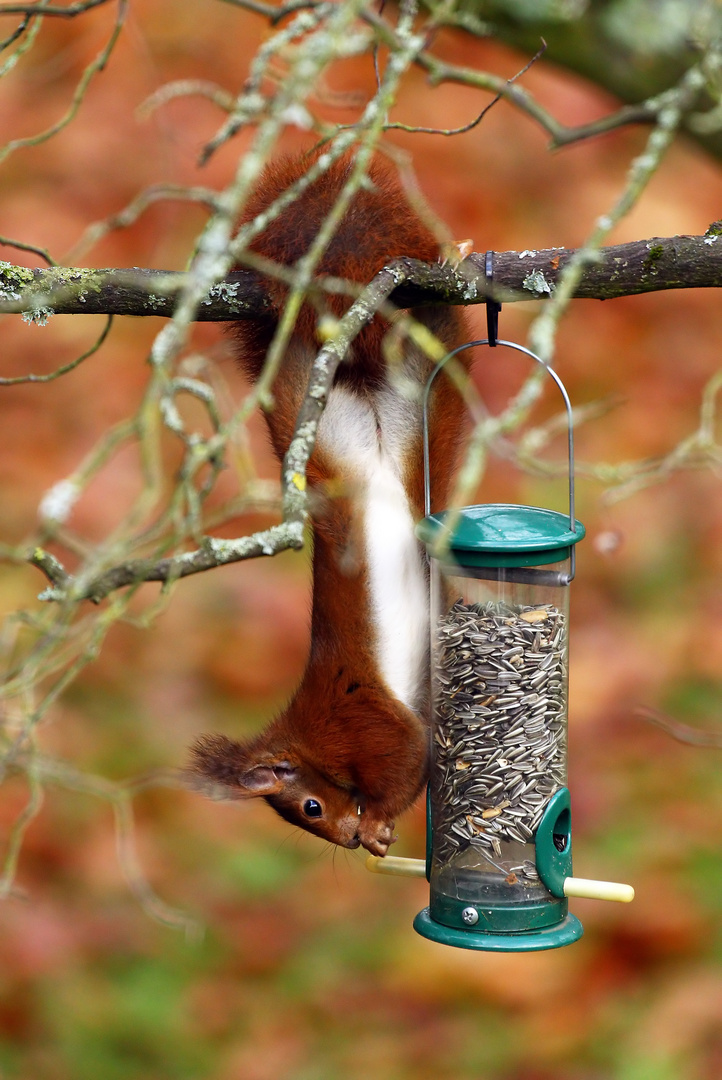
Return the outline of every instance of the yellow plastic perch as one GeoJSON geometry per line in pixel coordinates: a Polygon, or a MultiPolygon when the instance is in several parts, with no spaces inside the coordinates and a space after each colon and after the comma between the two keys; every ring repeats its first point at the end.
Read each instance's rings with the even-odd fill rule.
{"type": "Polygon", "coordinates": [[[566,877],[563,886],[565,896],[621,902],[628,903],[634,899],[635,893],[634,889],[631,885],[620,883],[573,877],[566,877]]]}
{"type": "Polygon", "coordinates": [[[426,864],[424,860],[392,856],[379,857],[374,855],[368,855],[365,868],[374,873],[397,876],[416,877],[426,878],[426,864]]]}
{"type": "MultiPolygon", "coordinates": [[[[627,884],[574,877],[567,877],[564,881],[564,894],[568,897],[595,899],[627,903],[631,902],[635,895],[634,888],[627,884]]],[[[391,856],[381,857],[369,855],[366,861],[366,868],[374,873],[396,876],[419,877],[426,877],[426,865],[424,860],[391,856]]]]}

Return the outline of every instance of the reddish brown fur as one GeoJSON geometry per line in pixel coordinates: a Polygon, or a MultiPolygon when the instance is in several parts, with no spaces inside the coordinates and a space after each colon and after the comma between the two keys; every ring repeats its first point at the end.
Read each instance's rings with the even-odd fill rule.
{"type": "MultiPolygon", "coordinates": [[[[409,207],[393,174],[378,161],[371,168],[372,190],[362,189],[357,192],[347,213],[325,251],[317,268],[317,276],[332,276],[367,285],[383,266],[397,256],[405,254],[432,263],[438,258],[438,242],[409,207]]],[[[349,162],[342,162],[335,165],[268,226],[252,245],[253,250],[281,264],[292,266],[308,251],[322,222],[327,218],[348,177],[349,162]]],[[[382,379],[385,373],[381,344],[386,327],[378,317],[358,335],[339,377],[341,381],[358,379],[364,383],[382,379]]],[[[244,221],[252,220],[293,184],[311,163],[308,159],[284,158],[268,167],[246,209],[244,221]]],[[[243,368],[256,378],[263,365],[272,324],[237,323],[237,333],[241,343],[243,368]]],[[[306,304],[296,324],[296,336],[316,346],[316,312],[306,304]]],[[[347,297],[329,294],[325,301],[328,310],[337,315],[343,314],[352,301],[347,297]]],[[[268,285],[277,310],[283,309],[286,287],[275,280],[268,285]]]]}
{"type": "MultiPolygon", "coordinates": [[[[333,842],[385,854],[393,838],[394,818],[414,801],[427,778],[427,723],[390,693],[380,675],[373,655],[368,586],[351,495],[345,491],[343,472],[316,450],[309,467],[309,479],[321,496],[314,512],[313,593],[310,655],[303,680],[291,703],[261,735],[243,745],[220,736],[205,736],[194,749],[194,772],[237,798],[261,795],[285,818],[333,842]],[[320,805],[323,815],[311,817],[303,810],[310,798],[320,805]]],[[[409,207],[394,176],[376,163],[370,172],[375,189],[359,191],[322,260],[318,272],[366,284],[384,264],[400,254],[431,262],[439,256],[436,240],[409,207]]],[[[339,163],[273,222],[253,244],[253,249],[281,263],[292,264],[306,252],[347,178],[348,163],[339,163]]],[[[305,305],[274,388],[275,406],[266,417],[275,451],[280,458],[288,447],[307,382],[310,363],[319,347],[315,331],[317,312],[305,305]]],[[[444,500],[457,454],[463,411],[458,398],[442,375],[433,394],[430,424],[435,503],[444,500]]],[[[335,381],[362,395],[372,395],[386,375],[381,345],[387,327],[378,316],[357,338],[335,381]]],[[[244,218],[250,221],[307,170],[309,159],[287,159],[268,168],[244,218]]],[[[240,362],[252,379],[259,375],[274,326],[273,320],[237,323],[240,362]]],[[[413,311],[451,350],[465,339],[462,317],[453,309],[438,307],[413,311]]],[[[423,510],[420,428],[404,466],[407,493],[418,514],[423,510]]],[[[277,312],[283,307],[286,288],[276,282],[268,284],[277,312]]],[[[348,297],[329,297],[328,309],[340,316],[349,305],[348,297]]],[[[426,378],[429,361],[418,360],[426,378]]]]}

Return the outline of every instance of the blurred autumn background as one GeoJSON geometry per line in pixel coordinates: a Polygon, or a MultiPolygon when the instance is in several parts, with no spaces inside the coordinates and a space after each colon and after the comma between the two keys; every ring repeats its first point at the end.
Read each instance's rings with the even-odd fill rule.
{"type": "MultiPolygon", "coordinates": [[[[722,1074],[722,790],[719,749],[683,744],[638,713],[649,707],[699,730],[722,731],[722,500],[714,471],[684,469],[622,499],[588,468],[663,456],[697,429],[702,392],[720,361],[719,299],[713,290],[690,290],[601,302],[574,300],[560,327],[555,361],[576,406],[598,405],[577,432],[579,516],[588,527],[572,592],[570,768],[577,875],[631,882],[638,895],[632,906],[573,901],[586,933],[573,947],[534,955],[475,954],[435,945],[415,935],[410,922],[426,901],[425,883],[369,875],[361,853],[330,850],[257,805],[218,804],[161,782],[136,792],[133,830],[119,783],[185,764],[188,744],[203,730],[253,733],[291,693],[302,671],[308,643],[309,576],[306,553],[241,563],[182,581],[153,621],[158,586],[143,586],[98,651],[44,713],[36,744],[48,765],[43,777],[10,771],[0,801],[8,867],[17,853],[16,874],[0,909],[0,1075],[9,1080],[573,1080],[717,1080],[722,1074]]],[[[156,201],[133,222],[78,250],[87,228],[124,208],[143,188],[162,182],[223,188],[250,136],[243,132],[199,168],[198,155],[225,119],[213,101],[195,93],[140,109],[169,80],[210,80],[236,95],[268,30],[265,20],[229,4],[137,0],[104,71],[95,75],[73,123],[39,146],[20,146],[2,161],[0,234],[46,250],[69,265],[185,268],[206,211],[185,201],[156,201]]],[[[648,132],[635,126],[551,154],[547,137],[529,117],[500,102],[475,130],[457,137],[391,132],[388,140],[411,154],[420,186],[455,238],[472,237],[475,251],[577,246],[616,198],[648,132]]],[[[107,429],[137,411],[148,376],[147,355],[161,319],[117,319],[104,347],[76,370],[49,384],[0,387],[0,491],[3,544],[19,545],[34,536],[44,493],[75,470],[107,429]]],[[[117,10],[106,4],[75,19],[45,19],[33,46],[0,83],[2,145],[45,129],[65,113],[84,70],[107,42],[117,10]]],[[[635,209],[608,242],[703,232],[720,213],[720,167],[693,143],[679,138],[635,209]]],[[[44,328],[3,315],[1,376],[49,372],[88,349],[103,327],[102,317],[56,316],[44,328]]],[[[74,508],[67,527],[87,546],[112,533],[139,491],[139,459],[132,446],[112,456],[74,508]]],[[[467,124],[489,98],[470,88],[428,86],[421,72],[410,71],[393,115],[406,123],[445,128],[467,124]]],[[[611,96],[542,59],[522,82],[559,120],[576,125],[615,109],[611,96]]],[[[3,663],[11,670],[30,631],[12,613],[42,611],[40,571],[11,559],[0,565],[3,663]]],[[[373,60],[366,54],[331,67],[314,107],[330,120],[349,123],[374,89],[373,60]]],[[[221,327],[196,326],[186,361],[210,377],[227,411],[246,393],[221,327]]],[[[499,43],[443,30],[434,50],[448,60],[512,77],[527,59],[499,43]]],[[[563,506],[563,481],[543,481],[497,461],[491,467],[479,497],[563,506]]],[[[251,477],[251,452],[261,479],[278,475],[257,415],[237,443],[219,487],[219,500],[251,477]]],[[[494,355],[478,359],[477,383],[492,409],[501,409],[528,372],[518,359],[494,355]]],[[[400,821],[396,853],[421,856],[425,844],[422,807],[400,821]]],[[[504,306],[502,335],[523,342],[539,302],[504,306]]],[[[257,509],[223,525],[222,535],[241,535],[277,519],[257,509]]],[[[168,479],[180,458],[169,432],[161,440],[168,479]]],[[[5,245],[2,258],[32,266],[39,257],[5,245]]],[[[308,146],[310,136],[290,127],[283,146],[308,146]]],[[[531,423],[559,409],[549,393],[531,423]]],[[[564,444],[554,442],[548,459],[561,460],[564,444]]],[[[483,308],[469,315],[482,332],[483,308]]],[[[203,419],[186,403],[188,424],[203,419]]],[[[2,38],[17,25],[5,16],[2,38]]]]}

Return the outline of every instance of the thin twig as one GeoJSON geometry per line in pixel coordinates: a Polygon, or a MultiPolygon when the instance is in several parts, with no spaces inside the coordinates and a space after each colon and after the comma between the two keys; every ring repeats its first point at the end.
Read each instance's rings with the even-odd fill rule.
{"type": "Polygon", "coordinates": [[[92,223],[85,228],[80,238],[65,256],[65,261],[77,260],[113,230],[130,227],[150,207],[159,201],[179,201],[196,203],[206,206],[210,211],[218,208],[218,194],[211,189],[200,186],[185,186],[167,183],[160,183],[147,188],[136,196],[122,209],[102,220],[92,223]]]}
{"type": "Polygon", "coordinates": [[[12,239],[4,236],[0,236],[0,245],[12,247],[17,249],[35,254],[41,258],[50,266],[57,266],[56,261],[52,258],[47,250],[28,243],[12,239]]]}
{"type": "MultiPolygon", "coordinates": [[[[12,140],[0,150],[0,162],[4,161],[15,151],[22,148],[38,145],[48,140],[66,127],[75,117],[82,103],[92,78],[104,68],[119,37],[127,12],[128,0],[118,0],[118,11],[113,29],[106,45],[95,59],[85,69],[78,83],[70,105],[63,116],[48,128],[36,135],[12,140]]],[[[67,15],[70,9],[50,9],[39,4],[36,8],[20,7],[20,11],[33,11],[39,14],[67,15]]],[[[73,5],[76,9],[71,14],[79,14],[108,0],[87,0],[84,5],[73,5]]],[[[9,12],[10,8],[0,6],[0,15],[9,12]]]]}
{"type": "MultiPolygon", "coordinates": [[[[405,125],[398,123],[386,124],[386,130],[397,129],[412,133],[441,134],[447,136],[467,133],[477,127],[486,115],[502,98],[501,93],[497,93],[495,97],[484,107],[475,119],[465,125],[452,129],[431,128],[405,125]]],[[[519,80],[543,55],[546,49],[546,43],[542,41],[542,46],[532,58],[513,76],[509,78],[508,83],[510,85],[519,80]]]]}
{"type": "Polygon", "coordinates": [[[100,349],[105,341],[111,329],[114,317],[109,315],[105,326],[97,340],[88,350],[72,361],[47,374],[32,374],[7,378],[0,377],[0,386],[9,386],[27,383],[45,383],[53,381],[75,369],[82,363],[100,349]]]}
{"type": "MultiPolygon", "coordinates": [[[[607,133],[620,127],[640,123],[654,123],[664,103],[657,97],[633,106],[625,106],[616,112],[592,122],[572,127],[562,124],[527,91],[507,80],[489,73],[444,62],[427,50],[422,50],[414,62],[427,72],[432,86],[447,82],[469,86],[488,91],[504,99],[529,116],[551,136],[551,147],[556,148],[607,133]]],[[[361,16],[373,27],[382,42],[392,49],[399,47],[394,28],[382,17],[369,8],[361,16]]]]}
{"type": "Polygon", "coordinates": [[[212,81],[203,79],[193,79],[187,78],[165,84],[155,91],[138,106],[137,115],[144,120],[158,108],[179,97],[194,96],[201,96],[211,101],[225,111],[229,112],[233,109],[236,99],[231,93],[212,81]]]}
{"type": "Polygon", "coordinates": [[[162,900],[153,889],[140,863],[137,853],[132,799],[134,794],[161,784],[166,787],[169,781],[166,773],[155,777],[146,776],[124,782],[115,783],[103,777],[83,772],[67,762],[37,754],[33,759],[35,772],[39,780],[101,799],[111,804],[114,816],[118,861],[128,886],[145,911],[154,919],[175,929],[180,929],[192,940],[197,940],[202,931],[202,926],[197,920],[162,900]]]}
{"type": "Polygon", "coordinates": [[[12,894],[15,884],[18,863],[23,842],[27,829],[43,808],[44,792],[38,776],[33,752],[25,771],[28,784],[29,795],[27,803],[16,819],[11,828],[7,841],[7,846],[2,873],[0,877],[0,900],[5,899],[12,894]]]}
{"type": "Polygon", "coordinates": [[[722,732],[710,730],[701,730],[686,724],[654,709],[647,707],[639,707],[635,709],[635,714],[647,720],[664,731],[677,741],[691,746],[722,749],[722,732]]]}
{"type": "Polygon", "coordinates": [[[20,23],[13,32],[4,39],[0,41],[0,51],[3,51],[12,45],[25,31],[28,27],[30,20],[30,16],[26,16],[20,23]]]}
{"type": "Polygon", "coordinates": [[[287,16],[301,10],[312,9],[317,7],[326,0],[290,0],[286,3],[279,5],[275,5],[264,3],[260,0],[221,0],[226,3],[260,15],[269,19],[270,23],[275,26],[280,21],[287,16]]]}
{"type": "Polygon", "coordinates": [[[9,14],[44,15],[59,17],[72,18],[111,1],[109,0],[80,0],[65,7],[58,7],[44,4],[42,0],[37,3],[27,4],[0,4],[0,16],[9,14]]]}
{"type": "MultiPolygon", "coordinates": [[[[548,363],[552,358],[554,334],[560,318],[576,291],[587,267],[598,260],[601,246],[615,225],[630,212],[657,171],[663,157],[670,146],[686,112],[692,107],[706,81],[700,65],[698,65],[686,71],[678,85],[657,98],[658,108],[655,125],[648,137],[644,152],[632,160],[624,189],[610,210],[598,217],[589,239],[565,264],[550,300],[531,328],[529,338],[533,349],[548,363]]],[[[701,242],[711,248],[718,242],[706,237],[701,242]]]]}

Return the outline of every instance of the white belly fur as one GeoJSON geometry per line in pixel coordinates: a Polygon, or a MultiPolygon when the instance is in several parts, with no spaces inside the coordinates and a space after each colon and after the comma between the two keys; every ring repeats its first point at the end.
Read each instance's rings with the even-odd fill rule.
{"type": "Polygon", "coordinates": [[[373,409],[368,400],[350,391],[336,387],[332,391],[319,427],[318,444],[356,488],[358,509],[363,516],[364,553],[369,577],[371,618],[375,633],[374,650],[378,668],[391,692],[410,708],[418,707],[424,689],[422,683],[428,646],[428,585],[419,545],[414,534],[414,520],[402,480],[403,452],[413,430],[414,407],[390,388],[376,394],[373,409]]]}

